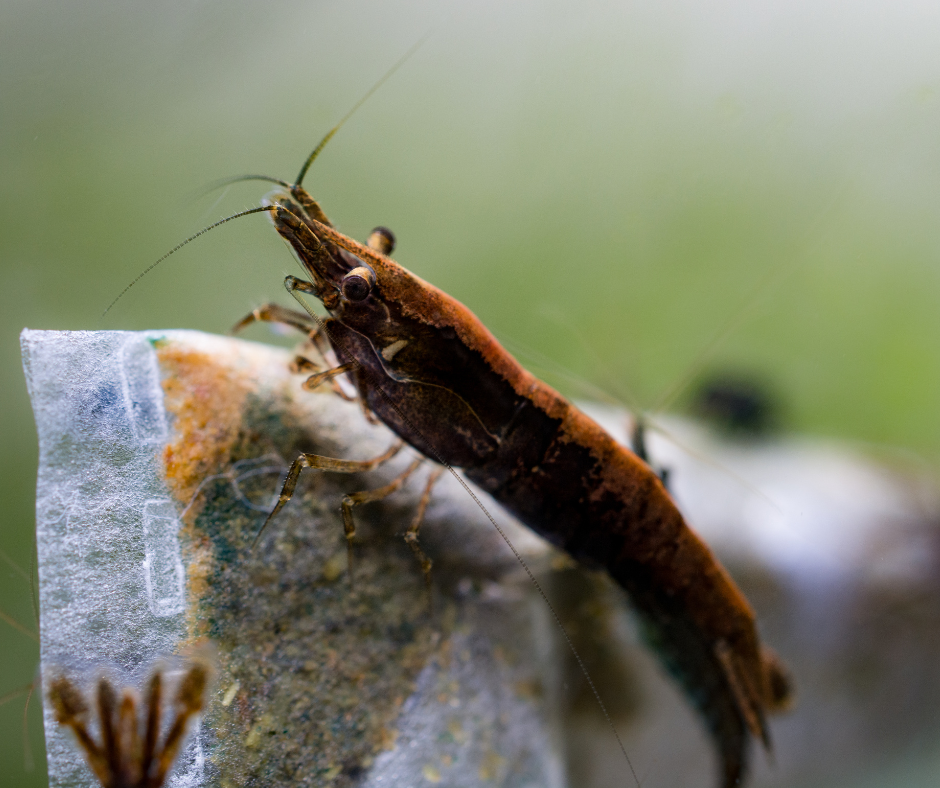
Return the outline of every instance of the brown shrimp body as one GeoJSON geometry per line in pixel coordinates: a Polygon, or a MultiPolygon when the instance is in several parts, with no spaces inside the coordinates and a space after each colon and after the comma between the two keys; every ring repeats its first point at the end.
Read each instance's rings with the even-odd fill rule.
{"type": "Polygon", "coordinates": [[[772,654],[761,648],[751,607],[704,542],[691,530],[651,468],[557,392],[522,368],[466,307],[381,254],[338,233],[320,220],[324,215],[305,191],[297,188],[271,198],[274,223],[310,273],[312,281],[304,288],[319,298],[331,313],[326,332],[341,363],[355,362],[354,379],[365,404],[398,435],[430,458],[459,468],[531,528],[587,566],[602,567],[629,593],[642,621],[647,638],[703,716],[720,753],[721,786],[736,786],[744,774],[749,732],[769,746],[764,713],[785,702],[782,674],[772,654]],[[364,263],[375,275],[367,297],[345,298],[342,278],[364,263]]]}

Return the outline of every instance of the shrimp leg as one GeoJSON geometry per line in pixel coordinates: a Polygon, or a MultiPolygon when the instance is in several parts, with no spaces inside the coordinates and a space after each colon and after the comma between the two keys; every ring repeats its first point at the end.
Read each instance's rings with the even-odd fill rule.
{"type": "Polygon", "coordinates": [[[417,468],[424,462],[424,458],[418,458],[411,463],[407,469],[389,483],[379,488],[369,491],[365,491],[344,495],[342,502],[342,512],[344,529],[347,542],[347,553],[349,576],[352,584],[352,573],[353,557],[352,548],[356,530],[352,511],[354,507],[367,503],[381,500],[400,489],[417,468]]]}
{"type": "Polygon", "coordinates": [[[445,468],[439,467],[434,469],[430,475],[416,510],[415,516],[404,537],[406,542],[412,550],[420,564],[429,590],[430,590],[430,573],[433,563],[420,547],[418,539],[419,530],[427,508],[433,487],[444,472],[445,468]]]}
{"type": "MultiPolygon", "coordinates": [[[[234,334],[255,322],[270,322],[292,327],[308,336],[308,345],[316,350],[321,357],[328,358],[332,353],[330,346],[323,334],[323,325],[316,322],[311,316],[295,310],[291,310],[275,303],[267,303],[255,309],[235,325],[230,332],[234,334]]],[[[303,384],[306,390],[312,390],[323,383],[329,382],[334,393],[347,401],[353,401],[357,399],[346,392],[335,378],[352,367],[322,371],[319,365],[298,352],[293,361],[291,367],[294,372],[314,372],[303,384]]],[[[377,423],[368,411],[367,416],[372,423],[377,423]]]]}
{"type": "Polygon", "coordinates": [[[301,471],[305,468],[312,468],[318,470],[345,473],[357,473],[369,471],[375,468],[394,457],[404,446],[403,441],[398,441],[383,454],[374,458],[362,461],[344,460],[306,453],[301,453],[291,465],[281,490],[278,501],[267,518],[255,538],[254,543],[256,545],[268,525],[293,496],[301,471]]]}
{"type": "Polygon", "coordinates": [[[286,325],[306,334],[319,331],[320,326],[308,315],[298,311],[289,309],[275,303],[267,303],[255,309],[235,324],[229,332],[235,334],[254,322],[272,322],[286,325]]]}

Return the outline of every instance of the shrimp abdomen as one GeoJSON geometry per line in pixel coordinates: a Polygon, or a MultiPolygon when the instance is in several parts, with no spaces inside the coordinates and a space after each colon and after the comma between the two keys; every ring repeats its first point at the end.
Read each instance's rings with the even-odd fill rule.
{"type": "Polygon", "coordinates": [[[720,752],[721,786],[736,786],[745,772],[748,732],[768,743],[764,714],[764,668],[752,609],[702,539],[691,530],[655,474],[629,450],[620,445],[588,417],[546,386],[540,387],[539,395],[521,408],[507,430],[494,456],[480,466],[468,468],[466,473],[534,530],[587,566],[606,569],[628,593],[641,620],[644,635],[701,714],[720,752]]]}

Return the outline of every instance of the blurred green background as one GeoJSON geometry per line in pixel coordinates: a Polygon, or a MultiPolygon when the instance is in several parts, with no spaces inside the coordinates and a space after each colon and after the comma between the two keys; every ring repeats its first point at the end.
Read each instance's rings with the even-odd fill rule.
{"type": "MultiPolygon", "coordinates": [[[[361,239],[380,222],[396,230],[399,261],[468,304],[498,336],[518,341],[612,392],[628,388],[643,407],[652,407],[730,322],[735,328],[705,360],[709,368],[747,369],[769,381],[785,406],[787,429],[909,448],[934,462],[940,455],[940,329],[936,305],[940,276],[940,11],[935,4],[805,2],[473,2],[165,2],[150,4],[5,0],[0,11],[0,330],[3,519],[0,546],[24,570],[30,563],[36,459],[35,435],[19,359],[18,332],[23,328],[73,329],[190,327],[221,333],[254,306],[271,298],[286,300],[280,281],[295,265],[264,217],[250,217],[215,231],[164,263],[100,319],[105,306],[150,263],[187,235],[228,213],[257,204],[265,185],[245,183],[200,199],[192,195],[217,178],[251,171],[292,178],[311,147],[412,44],[430,30],[426,45],[342,128],[305,182],[341,230],[361,239]]],[[[35,768],[25,772],[19,700],[0,707],[0,758],[5,786],[44,784],[40,716],[34,704],[27,718],[35,768]]],[[[30,639],[4,624],[0,630],[0,694],[31,681],[38,651],[30,639]]],[[[34,623],[28,583],[5,564],[0,567],[0,607],[28,627],[34,623]]]]}

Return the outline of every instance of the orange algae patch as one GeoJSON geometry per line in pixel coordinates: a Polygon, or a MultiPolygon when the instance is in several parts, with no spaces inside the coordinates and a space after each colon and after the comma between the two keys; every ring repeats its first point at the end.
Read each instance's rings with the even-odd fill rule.
{"type": "MultiPolygon", "coordinates": [[[[181,506],[186,507],[195,502],[183,527],[187,565],[187,591],[190,599],[204,599],[209,590],[210,579],[215,570],[215,556],[210,540],[193,529],[194,518],[201,507],[195,497],[200,485],[207,477],[220,472],[229,464],[232,453],[239,439],[246,398],[251,388],[244,380],[237,377],[231,368],[221,365],[210,355],[168,342],[159,344],[155,350],[164,375],[162,383],[166,411],[173,416],[173,438],[163,451],[164,473],[168,487],[181,506]]],[[[187,607],[187,629],[190,639],[207,635],[207,625],[198,605],[187,607]]]]}
{"type": "Polygon", "coordinates": [[[183,506],[189,505],[203,480],[226,467],[239,436],[246,398],[251,389],[245,381],[234,374],[232,369],[218,364],[212,356],[167,342],[156,349],[157,357],[164,373],[163,385],[165,408],[173,417],[173,440],[165,447],[163,455],[165,477],[171,491],[183,506]]]}

